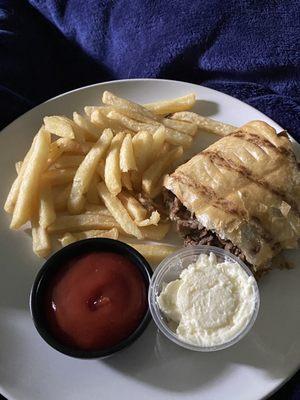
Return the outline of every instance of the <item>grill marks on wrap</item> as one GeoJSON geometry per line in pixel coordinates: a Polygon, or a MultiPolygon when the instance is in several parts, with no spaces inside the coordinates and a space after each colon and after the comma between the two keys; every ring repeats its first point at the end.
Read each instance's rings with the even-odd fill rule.
{"type": "Polygon", "coordinates": [[[230,134],[229,136],[240,138],[253,144],[263,150],[263,147],[270,148],[275,152],[279,154],[281,154],[287,157],[293,156],[294,159],[294,153],[290,150],[282,146],[276,146],[271,142],[267,139],[252,133],[238,130],[230,134]]]}
{"type": "Polygon", "coordinates": [[[217,151],[206,150],[201,153],[202,155],[207,156],[214,165],[231,170],[241,175],[247,179],[251,182],[257,185],[262,187],[274,195],[280,198],[281,201],[284,201],[290,205],[295,213],[299,214],[300,211],[298,206],[293,199],[288,198],[285,193],[277,189],[263,179],[261,179],[256,176],[247,168],[245,166],[236,164],[233,160],[229,159],[225,159],[221,153],[217,151]]]}

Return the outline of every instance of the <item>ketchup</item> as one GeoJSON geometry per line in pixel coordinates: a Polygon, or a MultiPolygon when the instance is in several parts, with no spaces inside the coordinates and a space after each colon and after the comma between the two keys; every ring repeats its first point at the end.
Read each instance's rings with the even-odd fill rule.
{"type": "Polygon", "coordinates": [[[61,343],[81,350],[101,350],[117,344],[134,332],[140,323],[146,312],[147,306],[146,284],[140,271],[131,261],[124,256],[109,252],[91,252],[69,261],[53,278],[46,292],[45,301],[45,310],[50,330],[56,339],[61,343]]]}

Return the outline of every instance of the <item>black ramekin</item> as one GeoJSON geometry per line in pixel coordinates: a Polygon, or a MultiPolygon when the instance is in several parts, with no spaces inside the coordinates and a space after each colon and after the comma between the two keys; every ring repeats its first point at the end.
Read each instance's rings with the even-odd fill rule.
{"type": "Polygon", "coordinates": [[[140,324],[137,328],[131,335],[112,347],[100,350],[82,350],[70,347],[61,343],[52,335],[47,326],[48,325],[43,307],[44,294],[50,280],[55,273],[74,257],[93,251],[107,251],[123,255],[133,262],[140,271],[145,281],[147,291],[148,290],[152,272],[150,265],[140,253],[130,246],[120,241],[106,238],[92,238],[79,241],[71,244],[61,249],[52,255],[44,264],[35,279],[30,296],[30,308],[34,324],[41,337],[52,347],[58,351],[66,355],[77,358],[89,359],[106,357],[128,346],[142,334],[149,322],[151,317],[150,313],[149,306],[140,324]]]}

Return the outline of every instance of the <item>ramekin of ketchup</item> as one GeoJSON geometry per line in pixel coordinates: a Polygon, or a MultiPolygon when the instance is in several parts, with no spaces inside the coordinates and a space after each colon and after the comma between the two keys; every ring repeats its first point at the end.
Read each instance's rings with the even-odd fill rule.
{"type": "Polygon", "coordinates": [[[93,238],[80,241],[69,245],[52,255],[45,263],[37,275],[31,292],[30,301],[31,312],[35,326],[44,340],[55,349],[67,355],[79,358],[99,358],[108,356],[131,344],[143,332],[150,320],[147,296],[149,284],[152,273],[151,267],[141,254],[126,244],[116,240],[101,238],[93,238]]]}

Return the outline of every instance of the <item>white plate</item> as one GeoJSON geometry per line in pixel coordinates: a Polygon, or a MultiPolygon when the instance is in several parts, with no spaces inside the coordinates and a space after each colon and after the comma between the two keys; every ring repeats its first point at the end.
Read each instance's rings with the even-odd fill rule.
{"type": "MultiPolygon", "coordinates": [[[[31,320],[28,307],[29,292],[34,278],[42,262],[31,253],[31,239],[21,232],[8,231],[10,219],[0,208],[0,263],[1,267],[0,288],[0,391],[10,399],[25,400],[100,400],[114,400],[119,397],[132,400],[199,399],[203,400],[222,399],[260,399],[274,390],[298,368],[300,359],[300,300],[299,289],[300,277],[300,252],[290,252],[290,257],[298,268],[288,271],[274,271],[260,282],[261,296],[261,308],[257,322],[248,336],[235,346],[220,352],[203,354],[182,349],[160,335],[152,323],[138,341],[129,348],[110,358],[103,360],[84,361],[66,357],[49,347],[37,334],[31,320]]],[[[232,124],[239,125],[253,119],[261,119],[280,129],[278,125],[253,108],[229,96],[207,88],[181,82],[157,80],[129,80],[100,84],[84,88],[62,95],[43,104],[28,112],[3,130],[0,136],[0,165],[1,177],[0,204],[2,205],[15,174],[14,163],[22,158],[32,139],[41,124],[43,115],[60,114],[72,115],[73,110],[81,111],[84,105],[98,104],[103,90],[110,90],[118,94],[143,103],[160,99],[180,96],[191,91],[195,92],[199,100],[197,107],[201,113],[232,124]]],[[[200,135],[193,151],[198,151],[214,139],[213,135],[200,135]]]]}

